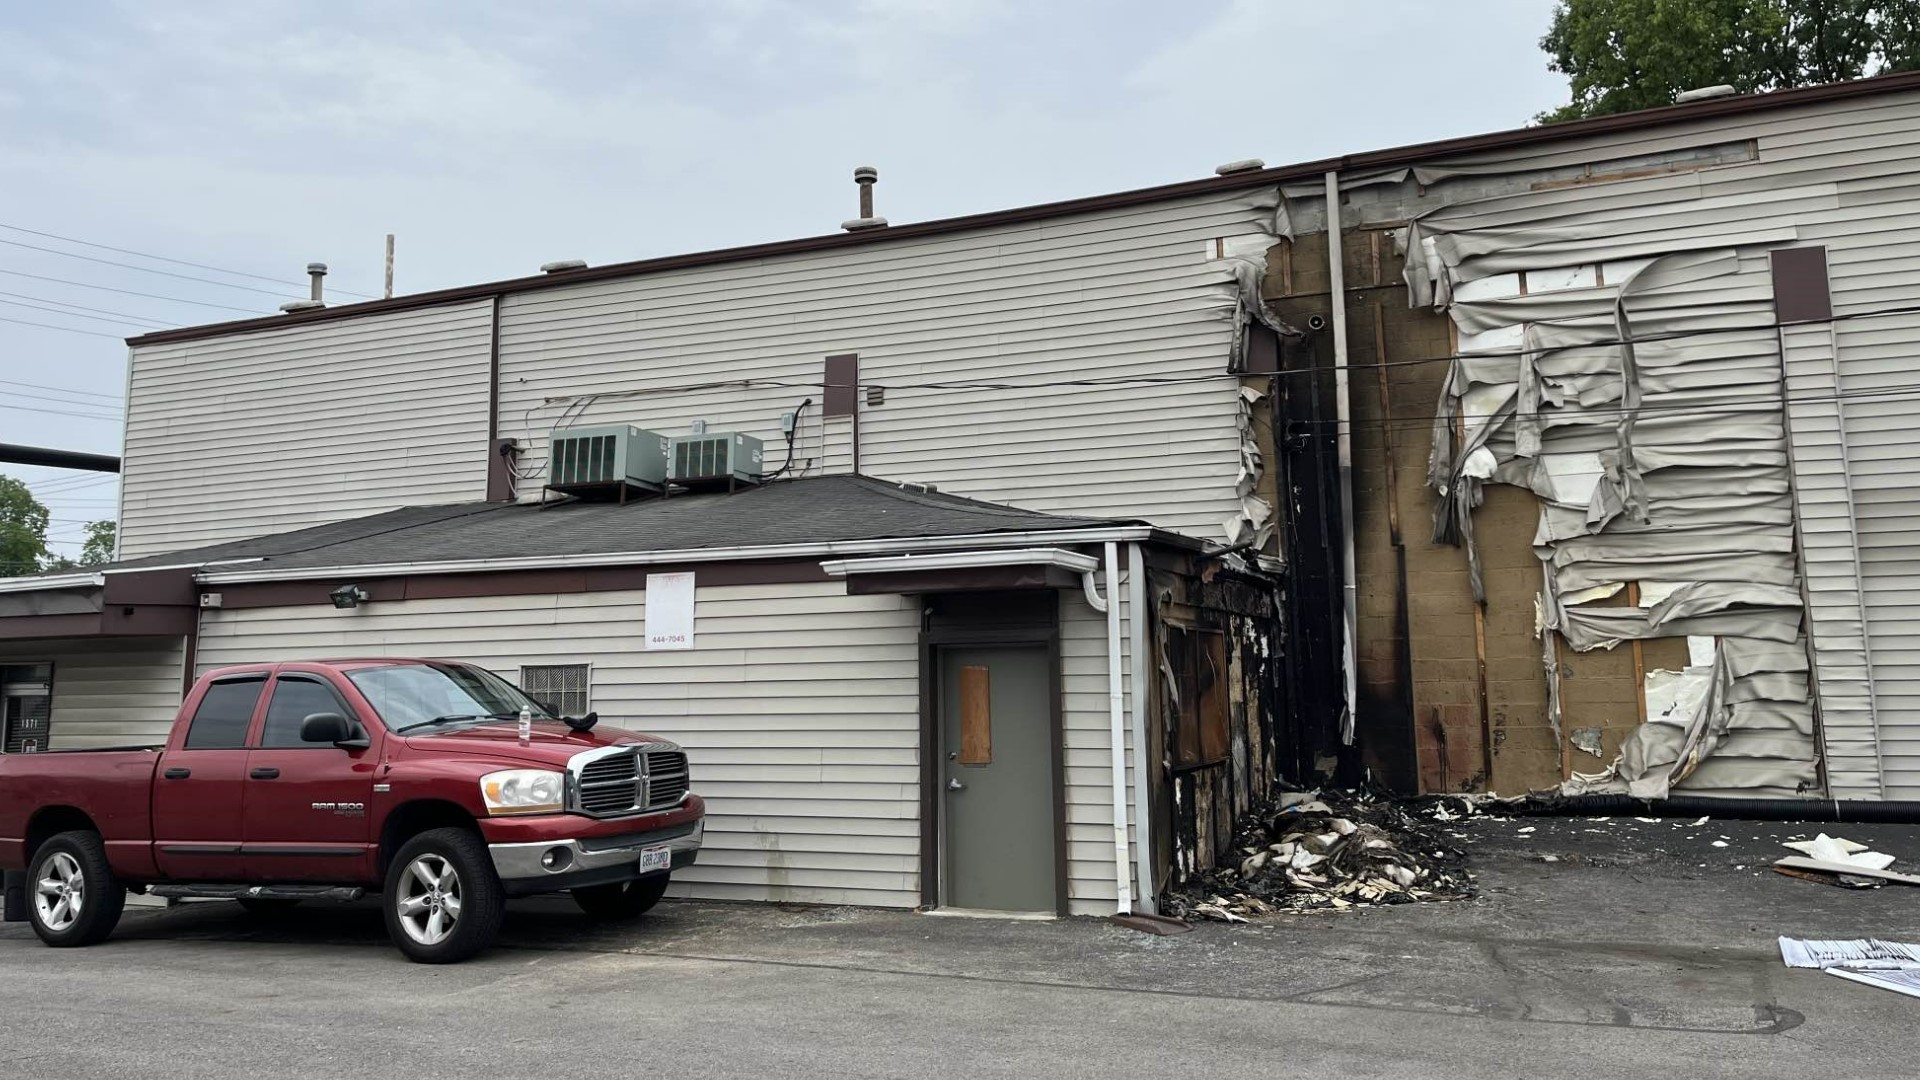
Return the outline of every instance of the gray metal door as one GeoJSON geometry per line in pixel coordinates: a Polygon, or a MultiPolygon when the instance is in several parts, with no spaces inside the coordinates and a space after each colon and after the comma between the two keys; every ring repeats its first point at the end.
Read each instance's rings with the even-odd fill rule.
{"type": "Polygon", "coordinates": [[[1024,912],[1053,912],[1056,907],[1056,866],[1052,755],[1052,697],[1047,650],[1040,647],[947,647],[940,649],[942,903],[951,907],[1024,912]]]}

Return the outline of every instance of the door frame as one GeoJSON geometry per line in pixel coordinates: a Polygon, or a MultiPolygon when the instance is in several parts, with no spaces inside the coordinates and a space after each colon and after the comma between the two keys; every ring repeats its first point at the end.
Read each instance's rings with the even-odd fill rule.
{"type": "Polygon", "coordinates": [[[943,864],[940,840],[943,833],[941,783],[944,742],[940,720],[941,684],[941,649],[959,646],[1027,647],[1044,649],[1049,683],[1049,732],[1051,799],[1053,814],[1055,915],[1066,916],[1069,912],[1069,890],[1060,640],[1056,600],[1055,617],[1049,624],[1014,625],[942,626],[924,629],[920,636],[921,735],[921,908],[940,908],[943,864]]]}

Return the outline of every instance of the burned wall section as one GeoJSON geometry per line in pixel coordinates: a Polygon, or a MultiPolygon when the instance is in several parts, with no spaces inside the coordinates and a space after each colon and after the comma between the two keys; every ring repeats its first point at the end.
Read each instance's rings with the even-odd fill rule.
{"type": "MultiPolygon", "coordinates": [[[[1483,558],[1492,567],[1493,595],[1477,612],[1463,552],[1432,540],[1426,476],[1433,408],[1444,387],[1454,342],[1445,316],[1407,306],[1393,222],[1346,231],[1343,250],[1347,287],[1358,617],[1356,742],[1362,775],[1402,792],[1519,790],[1558,783],[1561,759],[1546,716],[1547,691],[1532,614],[1539,567],[1531,546],[1539,509],[1530,491],[1495,491],[1481,509],[1483,558]]],[[[1277,396],[1283,433],[1276,495],[1289,568],[1287,612],[1294,697],[1330,694],[1337,712],[1339,651],[1338,506],[1331,465],[1334,418],[1331,332],[1323,329],[1284,349],[1277,396]]],[[[1308,233],[1272,248],[1265,280],[1269,304],[1290,324],[1303,327],[1330,316],[1325,233],[1308,233]]],[[[1592,693],[1633,701],[1631,671],[1593,672],[1592,693]]]]}
{"type": "Polygon", "coordinates": [[[1235,563],[1239,556],[1163,555],[1150,559],[1148,573],[1154,694],[1149,710],[1151,751],[1163,767],[1154,784],[1154,836],[1163,849],[1156,852],[1156,865],[1169,868],[1170,878],[1155,883],[1158,888],[1182,884],[1209,868],[1230,849],[1237,820],[1269,795],[1282,770],[1284,715],[1281,698],[1284,681],[1280,660],[1279,586],[1277,580],[1235,563]]]}

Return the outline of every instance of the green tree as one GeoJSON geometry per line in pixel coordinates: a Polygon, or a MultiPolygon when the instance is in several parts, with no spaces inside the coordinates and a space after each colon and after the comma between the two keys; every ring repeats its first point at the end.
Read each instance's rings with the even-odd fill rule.
{"type": "Polygon", "coordinates": [[[1549,69],[1569,76],[1572,102],[1538,119],[1551,122],[1631,111],[1669,104],[1684,90],[1724,84],[1751,93],[1848,80],[1865,75],[1920,68],[1920,0],[1561,0],[1541,46],[1550,55],[1549,69]]]}
{"type": "Polygon", "coordinates": [[[84,526],[85,539],[78,561],[81,566],[91,566],[110,562],[114,556],[117,540],[117,522],[108,520],[90,522],[84,526]]]}
{"type": "Polygon", "coordinates": [[[48,556],[46,537],[49,520],[49,512],[33,495],[25,483],[10,477],[0,476],[0,576],[15,576],[33,573],[41,569],[48,556]]]}

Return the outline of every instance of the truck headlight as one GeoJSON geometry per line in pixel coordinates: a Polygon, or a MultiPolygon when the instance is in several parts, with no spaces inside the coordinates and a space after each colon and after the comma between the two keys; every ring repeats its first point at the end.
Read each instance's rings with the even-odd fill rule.
{"type": "Polygon", "coordinates": [[[482,777],[480,786],[488,813],[495,816],[553,813],[563,811],[564,776],[561,772],[533,769],[515,769],[493,772],[482,777]]]}

